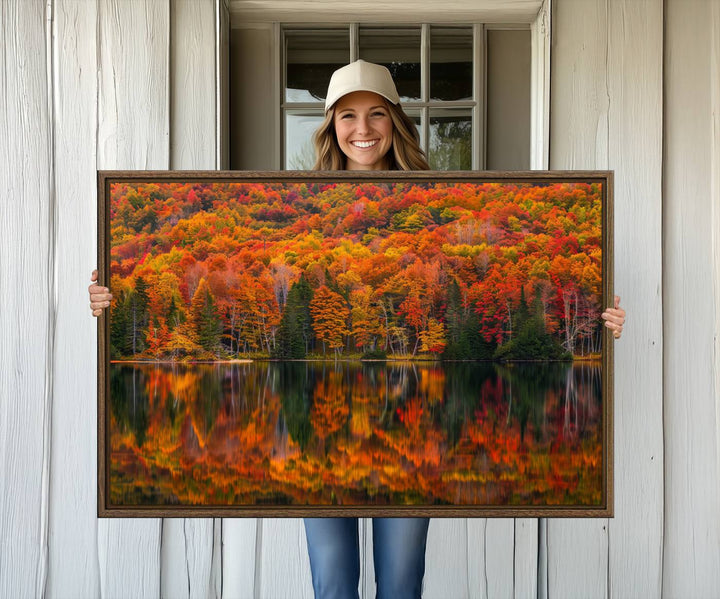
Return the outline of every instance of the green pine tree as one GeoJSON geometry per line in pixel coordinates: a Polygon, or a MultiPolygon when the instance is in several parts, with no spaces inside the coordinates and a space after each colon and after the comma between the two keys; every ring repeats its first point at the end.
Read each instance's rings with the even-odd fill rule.
{"type": "Polygon", "coordinates": [[[291,285],[283,312],[278,333],[275,357],[282,359],[300,359],[305,358],[310,348],[312,339],[311,316],[309,308],[313,293],[308,281],[303,275],[300,280],[291,285]]]}
{"type": "Polygon", "coordinates": [[[219,348],[222,331],[222,324],[220,316],[216,307],[215,301],[209,286],[203,277],[200,282],[191,303],[195,332],[197,336],[197,342],[202,348],[211,353],[216,354],[219,348]]]}

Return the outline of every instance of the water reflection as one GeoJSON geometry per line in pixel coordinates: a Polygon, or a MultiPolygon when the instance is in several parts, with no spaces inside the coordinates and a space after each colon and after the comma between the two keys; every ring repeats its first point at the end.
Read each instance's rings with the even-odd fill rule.
{"type": "Polygon", "coordinates": [[[299,361],[214,364],[111,364],[111,498],[117,504],[175,503],[190,504],[282,503],[305,504],[505,504],[512,503],[592,505],[601,500],[601,368],[595,363],[537,363],[309,362],[299,361]]]}

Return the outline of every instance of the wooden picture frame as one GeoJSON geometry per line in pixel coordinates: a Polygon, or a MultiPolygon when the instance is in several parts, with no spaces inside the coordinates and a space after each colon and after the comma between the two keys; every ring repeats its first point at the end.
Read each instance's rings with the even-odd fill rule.
{"type": "Polygon", "coordinates": [[[296,517],[300,516],[607,517],[613,516],[613,451],[612,336],[599,319],[603,307],[612,306],[612,171],[457,172],[338,172],[98,171],[98,283],[111,287],[112,307],[98,319],[98,515],[104,517],[296,517]]]}

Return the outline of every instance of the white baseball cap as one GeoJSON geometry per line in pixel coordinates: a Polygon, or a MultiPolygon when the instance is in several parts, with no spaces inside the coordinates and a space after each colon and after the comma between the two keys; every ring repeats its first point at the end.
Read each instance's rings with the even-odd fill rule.
{"type": "Polygon", "coordinates": [[[369,91],[381,95],[393,104],[397,104],[400,99],[390,72],[385,66],[358,60],[338,69],[334,72],[329,83],[325,105],[326,113],[342,96],[355,91],[369,91]]]}

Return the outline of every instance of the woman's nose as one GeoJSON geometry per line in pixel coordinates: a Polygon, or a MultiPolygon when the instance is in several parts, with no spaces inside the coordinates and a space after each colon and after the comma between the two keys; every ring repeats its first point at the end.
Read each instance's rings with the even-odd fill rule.
{"type": "Polygon", "coordinates": [[[368,117],[359,117],[357,121],[357,129],[358,133],[366,133],[370,131],[370,126],[368,117]]]}

